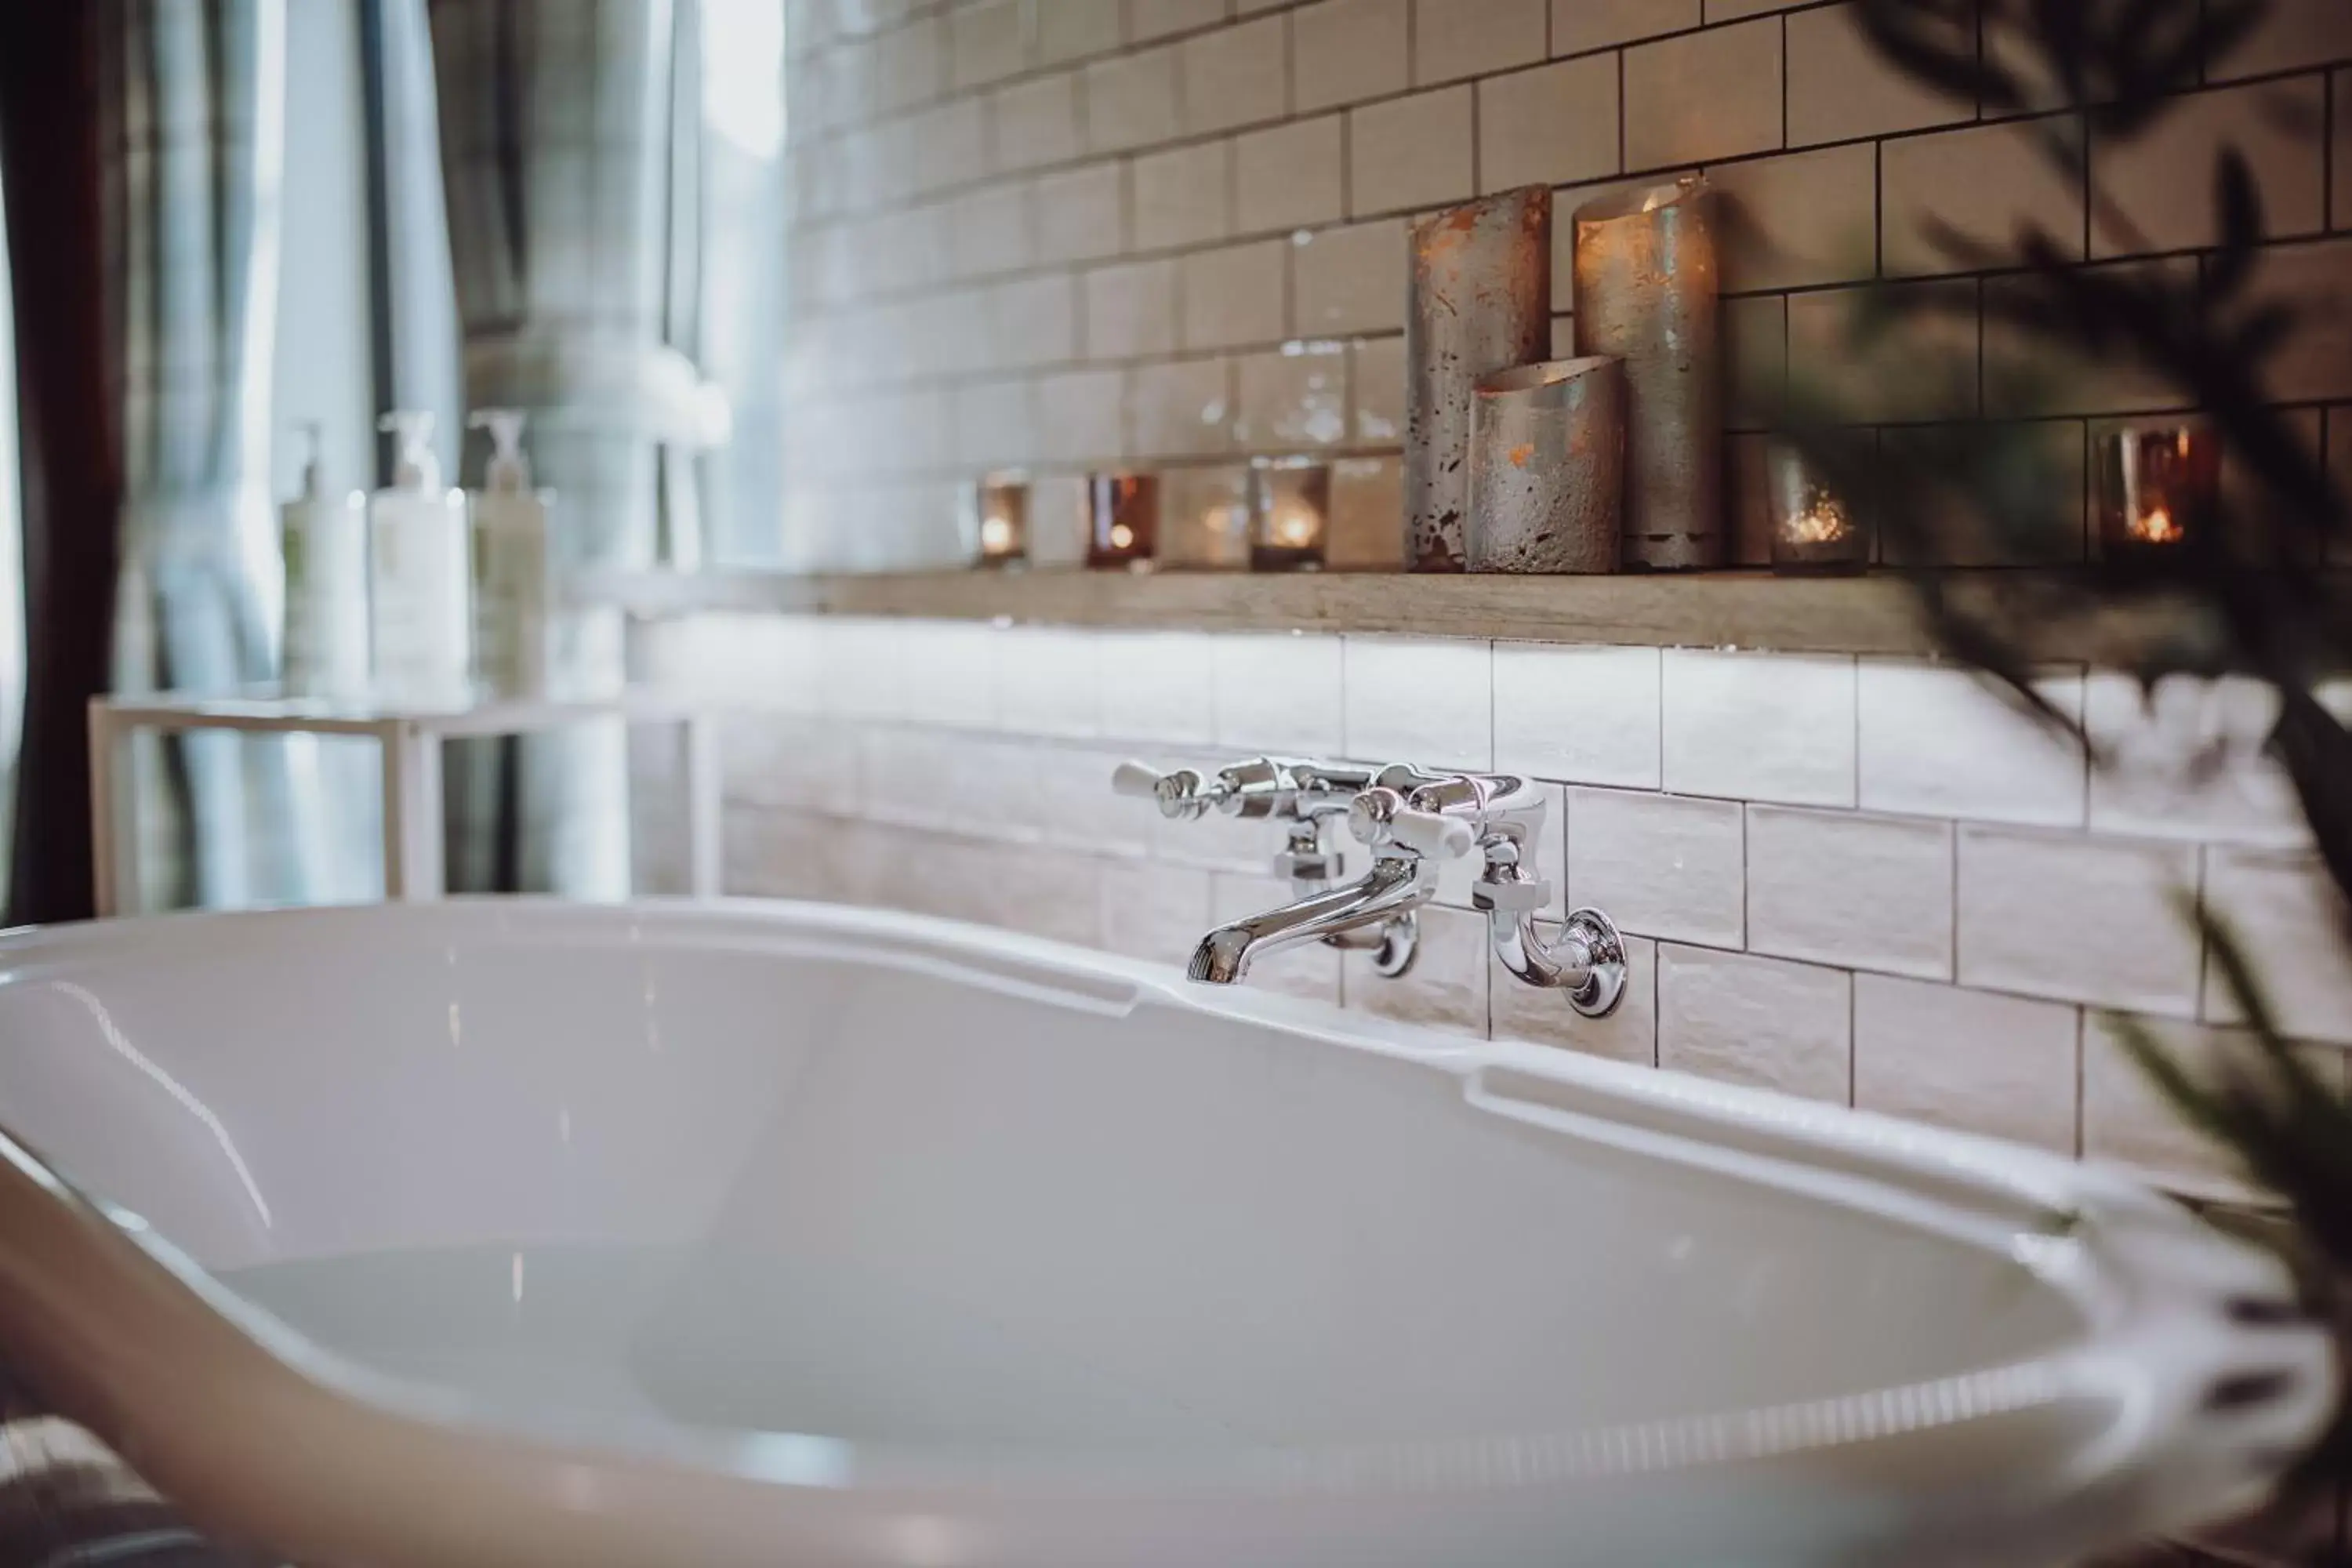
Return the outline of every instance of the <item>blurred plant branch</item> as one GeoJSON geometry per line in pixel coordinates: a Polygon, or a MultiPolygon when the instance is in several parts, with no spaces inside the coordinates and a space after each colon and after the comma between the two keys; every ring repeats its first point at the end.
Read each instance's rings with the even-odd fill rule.
{"type": "MultiPolygon", "coordinates": [[[[2161,609],[2161,627],[2131,663],[2144,689],[2166,676],[2252,675],[2279,696],[2266,750],[2290,779],[2320,858],[2339,891],[2352,893],[2352,737],[2322,700],[2322,681],[2352,669],[2352,616],[2318,568],[2352,543],[2352,512],[2317,450],[2268,393],[2276,357],[2325,304],[2283,300],[2262,284],[2265,231],[2259,189],[2244,156],[2232,146],[2218,153],[2210,179],[2216,240],[2184,265],[2084,266],[2083,241],[2029,222],[1997,245],[1931,221],[1923,235],[1955,272],[1982,279],[1977,289],[1884,284],[1868,290],[1848,326],[1850,363],[1899,354],[1904,377],[1973,380],[1981,407],[2002,411],[1955,428],[1855,437],[1887,421],[1872,396],[1793,375],[1771,423],[1833,486],[1873,503],[1887,560],[1907,562],[1924,615],[1944,648],[2005,684],[2043,720],[2093,744],[2080,718],[2052,705],[2035,687],[2037,633],[2128,605],[2161,609]],[[2161,391],[2159,405],[2198,411],[2215,429],[2234,475],[2175,548],[2017,576],[1996,593],[1956,594],[1937,561],[2082,559],[2082,483],[2030,416],[2075,406],[2060,396],[2074,378],[2118,374],[2161,391]],[[1937,317],[1980,321],[1984,352],[1931,363],[1937,317]]],[[[2015,119],[2041,160],[2085,198],[2092,230],[2120,256],[2156,249],[2096,176],[2091,151],[2147,136],[2177,106],[2179,93],[2265,21],[2272,0],[1857,0],[1856,22],[1881,55],[1914,80],[1992,119],[2015,119]]],[[[2305,1263],[2334,1302],[2352,1273],[2352,1117],[2284,1034],[2239,939],[2191,898],[2187,910],[2247,1021],[2251,1044],[2195,1072],[2130,1018],[2110,1020],[2119,1038],[2170,1101],[2292,1209],[2305,1263]]],[[[2314,1473],[2352,1456],[2352,1412],[2346,1414],[2307,1468],[2314,1473]]]]}

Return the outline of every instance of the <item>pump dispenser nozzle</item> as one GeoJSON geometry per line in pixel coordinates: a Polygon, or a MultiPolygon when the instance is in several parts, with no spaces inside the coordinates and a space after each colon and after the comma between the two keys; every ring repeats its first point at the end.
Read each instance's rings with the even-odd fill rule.
{"type": "Polygon", "coordinates": [[[476,410],[468,416],[468,427],[488,429],[494,447],[486,466],[485,489],[497,493],[522,493],[530,488],[530,464],[520,445],[527,416],[524,410],[500,407],[476,410]]]}
{"type": "Polygon", "coordinates": [[[306,454],[302,468],[299,499],[315,500],[323,499],[322,459],[322,422],[316,419],[292,421],[290,427],[304,433],[306,454]]]}
{"type": "Polygon", "coordinates": [[[378,429],[396,435],[398,448],[392,488],[414,490],[437,490],[440,487],[438,459],[431,445],[436,417],[430,410],[393,410],[379,417],[378,429]]]}

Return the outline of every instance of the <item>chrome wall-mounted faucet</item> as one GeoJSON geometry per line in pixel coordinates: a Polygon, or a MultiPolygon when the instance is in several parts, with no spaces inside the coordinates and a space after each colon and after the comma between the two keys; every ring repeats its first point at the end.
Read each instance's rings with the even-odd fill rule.
{"type": "Polygon", "coordinates": [[[1426,874],[1404,854],[1376,855],[1372,868],[1355,883],[1340,886],[1347,858],[1330,841],[1335,826],[1349,817],[1354,801],[1377,780],[1374,770],[1296,759],[1261,757],[1241,761],[1208,775],[1188,769],[1164,774],[1142,763],[1124,763],[1114,772],[1113,787],[1120,794],[1156,800],[1164,817],[1194,821],[1213,811],[1247,819],[1275,819],[1289,823],[1285,847],[1274,858],[1273,871],[1292,881],[1294,903],[1211,933],[1197,948],[1187,972],[1192,979],[1228,984],[1241,979],[1254,957],[1317,941],[1344,950],[1372,952],[1377,972],[1393,978],[1409,970],[1418,949],[1418,922],[1412,911],[1434,892],[1434,868],[1426,874]]]}
{"type": "Polygon", "coordinates": [[[1433,899],[1442,863],[1476,852],[1482,860],[1471,900],[1487,916],[1493,950],[1507,970],[1524,984],[1562,991],[1578,1013],[1596,1018],[1612,1012],[1622,998],[1626,974],[1625,946],[1612,921],[1598,909],[1575,910],[1559,937],[1547,942],[1535,921],[1552,896],[1549,882],[1528,873],[1541,838],[1549,801],[1543,789],[1519,775],[1434,773],[1401,763],[1379,768],[1264,756],[1235,763],[1209,776],[1189,770],[1164,774],[1140,763],[1121,763],[1112,781],[1121,794],[1154,798],[1170,819],[1193,820],[1213,810],[1241,816],[1288,820],[1293,826],[1276,870],[1293,881],[1295,902],[1211,931],[1195,951],[1187,972],[1194,981],[1232,984],[1258,955],[1310,942],[1375,951],[1378,972],[1392,978],[1409,970],[1419,943],[1415,910],[1433,899]],[[1325,842],[1328,826],[1340,819],[1374,857],[1370,871],[1354,882],[1338,886],[1343,858],[1325,842]]]}

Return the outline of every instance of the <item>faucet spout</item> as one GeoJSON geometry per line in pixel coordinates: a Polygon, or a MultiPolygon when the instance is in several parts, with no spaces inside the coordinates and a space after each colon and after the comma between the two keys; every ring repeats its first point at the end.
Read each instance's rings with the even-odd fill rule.
{"type": "MultiPolygon", "coordinates": [[[[1369,874],[1353,882],[1311,894],[1284,907],[1237,921],[1211,932],[1198,944],[1188,967],[1188,977],[1196,982],[1231,985],[1243,978],[1255,957],[1375,926],[1396,927],[1411,921],[1412,911],[1435,895],[1436,868],[1418,857],[1382,857],[1375,861],[1369,874]]],[[[1397,974],[1410,960],[1410,937],[1382,945],[1383,967],[1393,962],[1397,974]],[[1390,948],[1401,948],[1402,956],[1391,959],[1390,948]]]]}

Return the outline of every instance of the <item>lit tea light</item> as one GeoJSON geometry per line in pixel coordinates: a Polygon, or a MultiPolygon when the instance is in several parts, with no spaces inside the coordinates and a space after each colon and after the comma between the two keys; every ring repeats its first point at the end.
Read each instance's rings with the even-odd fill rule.
{"type": "Polygon", "coordinates": [[[1157,475],[1100,473],[1090,477],[1087,565],[1102,569],[1148,570],[1152,563],[1158,536],[1160,484],[1157,475]]]}
{"type": "Polygon", "coordinates": [[[1868,563],[1868,536],[1844,498],[1835,492],[1795,447],[1775,443],[1768,455],[1768,475],[1773,569],[1785,574],[1827,574],[1860,572],[1868,563]]]}
{"type": "Polygon", "coordinates": [[[2135,540],[2149,543],[2161,544],[2176,542],[2184,537],[2184,531],[2164,506],[2158,505],[2143,516],[2129,519],[2126,525],[2135,540]]]}
{"type": "Polygon", "coordinates": [[[1807,544],[1829,543],[1845,539],[1853,527],[1844,507],[1832,497],[1820,497],[1813,506],[1790,519],[1782,528],[1780,535],[1791,543],[1807,544]]]}
{"type": "Polygon", "coordinates": [[[1288,549],[1302,549],[1313,544],[1320,531],[1320,520],[1301,510],[1287,510],[1276,514],[1269,531],[1271,543],[1288,549]]]}
{"type": "Polygon", "coordinates": [[[1026,476],[1013,471],[984,475],[971,485],[965,500],[966,538],[975,548],[979,565],[1000,566],[1017,563],[1025,559],[1030,487],[1026,476]]]}
{"type": "Polygon", "coordinates": [[[2097,427],[2093,436],[2097,496],[2097,531],[2102,556],[2126,556],[2136,552],[2178,548],[2187,541],[2195,518],[2216,501],[2220,478],[2219,445],[2211,430],[2200,421],[2176,418],[2158,422],[2133,422],[2097,427]]]}
{"type": "Polygon", "coordinates": [[[1249,563],[1253,571],[1319,570],[1324,563],[1330,492],[1330,467],[1304,458],[1258,464],[1252,470],[1252,521],[1249,563]]]}
{"type": "Polygon", "coordinates": [[[1191,564],[1211,568],[1241,568],[1248,565],[1250,547],[1251,509],[1245,498],[1211,502],[1202,507],[1199,516],[1199,536],[1188,556],[1191,564]]]}

